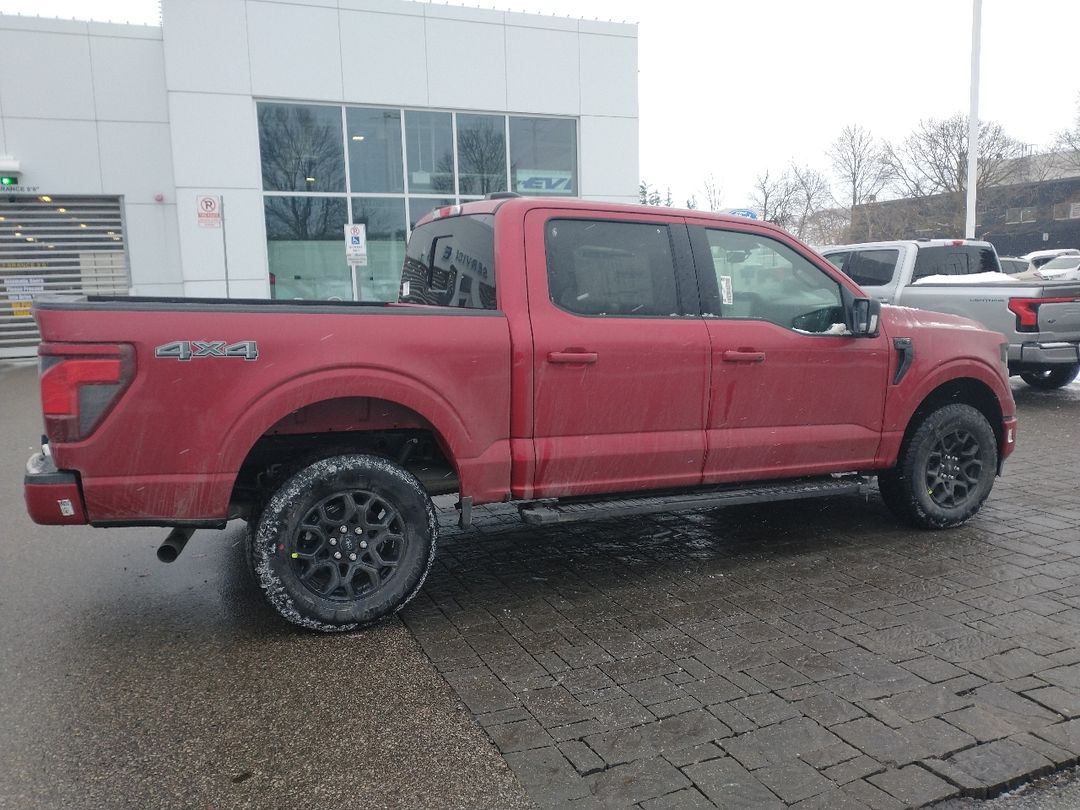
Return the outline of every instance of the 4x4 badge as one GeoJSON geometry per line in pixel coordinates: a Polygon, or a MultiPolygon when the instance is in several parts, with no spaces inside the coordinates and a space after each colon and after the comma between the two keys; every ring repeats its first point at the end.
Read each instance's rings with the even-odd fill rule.
{"type": "Polygon", "coordinates": [[[258,358],[258,350],[256,341],[244,341],[229,344],[225,341],[175,341],[156,347],[155,352],[155,357],[161,359],[174,359],[182,361],[187,361],[197,358],[209,357],[242,358],[246,360],[253,361],[258,358]]]}

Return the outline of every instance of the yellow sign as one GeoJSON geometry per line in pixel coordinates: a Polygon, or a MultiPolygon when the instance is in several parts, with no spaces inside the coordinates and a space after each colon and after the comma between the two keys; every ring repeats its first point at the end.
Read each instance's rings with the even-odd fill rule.
{"type": "Polygon", "coordinates": [[[15,317],[32,317],[32,301],[28,300],[23,301],[11,301],[12,311],[15,317]]]}

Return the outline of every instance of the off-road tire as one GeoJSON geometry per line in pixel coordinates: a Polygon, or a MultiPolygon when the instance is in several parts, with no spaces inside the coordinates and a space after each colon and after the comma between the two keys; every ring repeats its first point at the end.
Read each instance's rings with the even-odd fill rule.
{"type": "Polygon", "coordinates": [[[895,469],[878,474],[880,494],[888,507],[902,522],[923,529],[938,529],[958,526],[976,514],[991,491],[997,470],[998,454],[996,437],[985,415],[969,405],[955,404],[942,407],[926,415],[904,439],[895,469]]]}
{"type": "Polygon", "coordinates": [[[1055,366],[1038,371],[1024,372],[1020,374],[1022,380],[1030,386],[1045,390],[1051,390],[1063,387],[1074,381],[1080,374],[1080,364],[1055,366]]]}
{"type": "Polygon", "coordinates": [[[439,526],[431,500],[417,478],[385,458],[363,454],[350,454],[321,459],[291,475],[272,496],[249,535],[248,560],[255,579],[270,605],[286,620],[301,627],[322,632],[341,632],[363,627],[397,611],[418,593],[434,559],[439,526]]]}

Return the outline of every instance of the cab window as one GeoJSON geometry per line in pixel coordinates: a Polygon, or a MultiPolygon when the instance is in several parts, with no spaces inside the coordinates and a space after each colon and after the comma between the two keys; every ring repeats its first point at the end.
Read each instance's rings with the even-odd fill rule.
{"type": "Polygon", "coordinates": [[[557,307],[578,315],[617,317],[670,317],[680,315],[674,258],[668,226],[649,223],[596,220],[553,219],[546,224],[545,245],[550,299],[557,307]]]}
{"type": "Polygon", "coordinates": [[[765,320],[785,328],[812,334],[835,333],[843,329],[845,317],[839,284],[804,257],[779,241],[761,235],[716,229],[705,229],[705,236],[716,284],[711,313],[724,318],[765,320]]]}

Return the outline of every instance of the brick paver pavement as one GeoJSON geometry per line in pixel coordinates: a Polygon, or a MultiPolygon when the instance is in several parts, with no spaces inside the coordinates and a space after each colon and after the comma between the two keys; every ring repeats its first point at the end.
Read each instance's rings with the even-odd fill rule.
{"type": "Polygon", "coordinates": [[[957,530],[927,533],[899,528],[876,497],[745,507],[538,529],[522,526],[507,508],[479,509],[476,529],[458,533],[448,513],[440,553],[425,590],[402,616],[438,669],[494,741],[532,798],[541,807],[697,808],[702,807],[894,808],[919,806],[958,795],[986,796],[1080,759],[1080,383],[1058,392],[1034,392],[1017,382],[1021,444],[979,517],[957,530]]]}

